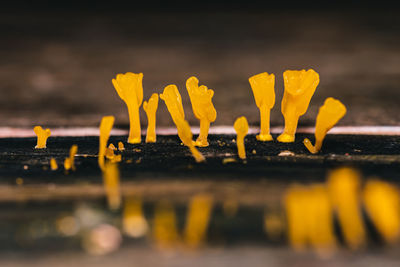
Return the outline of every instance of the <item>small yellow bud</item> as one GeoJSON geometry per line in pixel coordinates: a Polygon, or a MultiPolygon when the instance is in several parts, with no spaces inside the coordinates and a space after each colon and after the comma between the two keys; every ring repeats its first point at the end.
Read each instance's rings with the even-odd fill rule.
{"type": "Polygon", "coordinates": [[[46,143],[49,136],[50,138],[51,133],[50,129],[45,129],[45,130],[40,126],[35,126],[34,129],[34,131],[37,136],[37,145],[34,147],[37,149],[42,149],[46,148],[46,143]]]}
{"type": "Polygon", "coordinates": [[[150,98],[148,102],[144,100],[143,107],[147,116],[148,124],[146,138],[146,143],[152,143],[156,142],[156,112],[158,108],[158,103],[159,99],[158,94],[154,93],[150,98]]]}
{"type": "Polygon", "coordinates": [[[237,134],[237,136],[236,141],[238,150],[238,154],[241,159],[246,159],[246,155],[244,143],[244,139],[248,132],[249,127],[248,124],[246,117],[242,116],[242,117],[237,118],[234,124],[234,128],[237,134]]]}

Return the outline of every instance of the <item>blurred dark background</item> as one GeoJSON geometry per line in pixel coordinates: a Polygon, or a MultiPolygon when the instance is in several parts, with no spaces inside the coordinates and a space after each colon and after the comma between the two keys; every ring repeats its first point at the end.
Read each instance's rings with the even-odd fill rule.
{"type": "MultiPolygon", "coordinates": [[[[140,2],[110,1],[106,2],[84,1],[78,3],[69,1],[10,1],[0,6],[0,126],[17,126],[28,127],[38,124],[49,126],[98,126],[101,116],[111,114],[116,116],[116,125],[126,127],[128,123],[127,110],[112,87],[111,80],[117,73],[144,72],[144,94],[146,99],[154,92],[160,93],[167,84],[176,83],[181,92],[187,117],[192,125],[199,125],[193,115],[185,86],[186,79],[194,74],[202,83],[215,90],[214,102],[218,115],[215,125],[232,125],[235,117],[246,115],[252,125],[258,124],[259,116],[247,78],[263,71],[276,74],[276,103],[271,116],[272,126],[284,124],[280,106],[283,90],[282,72],[287,69],[315,69],[320,75],[321,81],[307,113],[300,120],[300,125],[313,125],[318,108],[329,95],[339,99],[348,107],[348,112],[341,125],[399,125],[398,101],[400,93],[400,20],[397,9],[387,1],[218,1],[144,1],[140,2]]],[[[173,126],[164,104],[159,104],[158,125],[173,126]]],[[[146,123],[145,114],[141,111],[144,125],[146,123]]]]}

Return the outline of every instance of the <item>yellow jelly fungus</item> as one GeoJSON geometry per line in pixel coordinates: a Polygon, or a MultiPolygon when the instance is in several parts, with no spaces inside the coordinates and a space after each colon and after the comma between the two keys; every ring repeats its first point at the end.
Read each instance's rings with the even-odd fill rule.
{"type": "Polygon", "coordinates": [[[114,154],[114,150],[111,148],[106,148],[105,157],[113,163],[120,162],[122,160],[122,156],[120,155],[116,155],[114,154]]]}
{"type": "Polygon", "coordinates": [[[285,71],[283,75],[285,88],[281,106],[281,110],[285,120],[285,127],[283,133],[278,138],[278,142],[294,142],[295,138],[295,134],[299,118],[301,116],[307,111],[310,101],[319,83],[319,75],[313,70],[312,69],[305,71],[306,70],[295,71],[289,70],[285,71]]]}
{"type": "Polygon", "coordinates": [[[193,112],[196,118],[200,120],[200,133],[195,143],[197,147],[198,146],[203,147],[207,147],[209,144],[207,139],[210,125],[210,123],[216,120],[217,113],[212,102],[212,98],[215,92],[203,85],[199,86],[199,80],[194,76],[189,78],[186,82],[186,86],[190,99],[192,106],[193,112]]]}
{"type": "Polygon", "coordinates": [[[120,151],[124,151],[125,149],[123,142],[119,141],[121,142],[118,142],[118,150],[120,151]]]}
{"type": "Polygon", "coordinates": [[[248,132],[249,127],[248,124],[247,120],[244,116],[237,118],[234,124],[234,128],[237,134],[237,136],[236,141],[238,150],[238,154],[241,159],[246,159],[246,155],[244,143],[244,139],[248,132]]]}
{"type": "Polygon", "coordinates": [[[184,240],[186,245],[192,248],[195,248],[201,245],[205,238],[207,231],[208,225],[210,220],[213,202],[212,196],[207,195],[197,195],[192,198],[189,205],[188,210],[184,232],[184,240]]]}
{"type": "Polygon", "coordinates": [[[141,142],[141,127],[140,122],[139,109],[142,103],[143,97],[143,89],[142,84],[143,74],[141,73],[137,74],[129,72],[123,74],[117,74],[116,78],[111,80],[120,98],[126,103],[128,110],[130,122],[130,130],[128,139],[128,143],[136,144],[141,142]]]}
{"type": "Polygon", "coordinates": [[[274,74],[269,74],[265,72],[253,76],[249,78],[250,85],[251,85],[257,107],[259,108],[260,114],[260,134],[256,136],[257,140],[262,141],[272,141],[273,139],[270,133],[270,111],[273,107],[275,103],[275,93],[274,89],[275,83],[275,78],[274,74]]]}
{"type": "Polygon", "coordinates": [[[58,169],[58,165],[55,159],[53,158],[51,158],[50,161],[50,169],[53,170],[53,171],[58,169]]]}
{"type": "Polygon", "coordinates": [[[156,141],[156,112],[158,108],[158,103],[159,99],[158,94],[155,93],[154,92],[148,101],[144,101],[143,105],[143,109],[145,110],[147,116],[148,124],[146,138],[146,143],[155,143],[156,141]]]}
{"type": "Polygon", "coordinates": [[[308,138],[305,138],[303,142],[307,149],[313,154],[315,154],[319,152],[322,146],[323,141],[327,133],[346,113],[346,108],[340,101],[330,97],[325,100],[324,105],[320,107],[317,117],[316,121],[315,132],[315,146],[313,146],[308,138]]]}
{"type": "Polygon", "coordinates": [[[189,123],[185,120],[181,122],[180,122],[179,126],[177,125],[178,132],[178,136],[179,136],[183,144],[187,146],[190,150],[196,162],[201,162],[205,161],[205,159],[203,155],[197,150],[192,139],[192,134],[189,123]]]}
{"type": "Polygon", "coordinates": [[[104,164],[105,160],[104,157],[106,152],[108,139],[109,139],[110,133],[114,123],[114,116],[106,116],[102,118],[100,125],[99,148],[98,161],[99,165],[102,170],[104,169],[104,164]]]}
{"type": "Polygon", "coordinates": [[[315,185],[310,187],[294,186],[288,190],[285,196],[284,201],[287,219],[288,235],[291,246],[297,250],[304,250],[308,244],[318,253],[324,255],[331,253],[335,246],[336,242],[334,234],[333,215],[331,203],[326,188],[321,185],[315,185]]]}
{"type": "Polygon", "coordinates": [[[192,154],[196,161],[197,162],[201,162],[206,160],[201,153],[195,148],[194,143],[192,139],[192,134],[189,123],[185,119],[185,117],[180,93],[175,85],[168,85],[164,90],[160,97],[164,101],[171,116],[176,126],[178,131],[178,135],[180,138],[183,144],[187,146],[190,150],[192,154]]]}
{"type": "Polygon", "coordinates": [[[179,236],[177,228],[177,221],[175,211],[172,205],[169,202],[163,201],[156,204],[155,208],[153,226],[153,236],[159,248],[163,249],[170,248],[176,245],[179,240],[179,236]]]}
{"type": "Polygon", "coordinates": [[[171,84],[165,87],[163,92],[164,93],[160,94],[160,98],[164,101],[171,116],[175,125],[178,127],[178,126],[185,118],[184,110],[183,109],[181,96],[176,85],[171,84]]]}
{"type": "Polygon", "coordinates": [[[328,183],[328,188],[331,200],[339,221],[342,232],[345,240],[351,249],[356,249],[362,246],[366,240],[366,236],[364,224],[362,220],[362,215],[360,209],[360,174],[354,170],[349,168],[341,168],[336,170],[335,170],[329,174],[328,183]]]}
{"type": "Polygon", "coordinates": [[[385,182],[377,180],[372,180],[367,182],[363,192],[363,197],[364,205],[369,217],[370,217],[376,228],[383,238],[388,243],[393,243],[399,240],[400,234],[400,196],[397,188],[385,182]]]}
{"type": "Polygon", "coordinates": [[[134,238],[137,238],[145,236],[148,230],[148,224],[143,212],[142,203],[140,199],[136,197],[128,197],[125,201],[124,205],[123,218],[123,229],[126,234],[134,238]]]}
{"type": "Polygon", "coordinates": [[[111,142],[108,147],[108,148],[113,150],[117,150],[117,149],[111,142]]]}
{"type": "Polygon", "coordinates": [[[103,183],[108,203],[109,208],[113,210],[115,210],[119,208],[121,203],[120,184],[120,176],[117,163],[107,162],[104,169],[103,174],[103,183]]]}
{"type": "Polygon", "coordinates": [[[45,130],[40,126],[35,126],[34,129],[34,131],[37,136],[37,145],[34,147],[37,149],[42,149],[46,148],[46,143],[49,136],[50,138],[51,133],[50,129],[45,129],[45,130]]]}
{"type": "Polygon", "coordinates": [[[64,164],[64,169],[67,171],[71,169],[74,171],[76,170],[74,162],[75,156],[78,150],[78,146],[76,145],[72,145],[69,152],[69,157],[65,159],[64,164]]]}

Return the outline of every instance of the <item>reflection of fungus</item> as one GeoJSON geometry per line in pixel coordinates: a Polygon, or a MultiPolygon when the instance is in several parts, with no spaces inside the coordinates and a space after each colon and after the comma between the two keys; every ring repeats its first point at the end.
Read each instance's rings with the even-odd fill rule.
{"type": "Polygon", "coordinates": [[[118,167],[116,163],[108,162],[107,162],[103,171],[103,179],[104,189],[106,193],[109,208],[113,210],[115,210],[119,208],[121,203],[120,184],[120,177],[118,167]]]}
{"type": "Polygon", "coordinates": [[[362,215],[360,209],[360,174],[353,169],[345,168],[341,168],[330,173],[328,180],[328,187],[331,201],[339,220],[345,242],[349,245],[350,248],[354,249],[358,248],[364,244],[366,239],[366,234],[364,224],[362,220],[362,215]]]}
{"type": "Polygon", "coordinates": [[[146,138],[146,143],[152,143],[156,142],[156,130],[155,132],[156,126],[156,112],[158,107],[158,103],[159,99],[158,98],[158,94],[154,93],[150,98],[148,101],[144,101],[143,105],[143,109],[145,110],[147,116],[148,124],[146,138]]]}
{"type": "Polygon", "coordinates": [[[201,245],[205,238],[211,215],[212,209],[213,200],[211,196],[207,195],[195,195],[191,200],[188,209],[185,228],[184,233],[184,240],[186,244],[190,247],[195,248],[201,245]]]}
{"type": "Polygon", "coordinates": [[[315,154],[319,152],[322,146],[323,141],[328,131],[344,116],[346,112],[346,108],[340,101],[330,97],[325,100],[324,105],[320,107],[317,117],[316,121],[315,132],[315,145],[313,146],[310,140],[306,138],[303,142],[307,149],[313,154],[315,154]]]}
{"type": "Polygon", "coordinates": [[[141,127],[140,122],[139,109],[142,103],[143,97],[143,89],[142,84],[143,74],[141,73],[137,74],[129,72],[125,74],[118,74],[115,79],[112,79],[112,82],[120,98],[126,103],[128,110],[130,122],[130,128],[128,140],[128,143],[136,144],[141,142],[141,127]]]}
{"type": "Polygon", "coordinates": [[[380,234],[387,243],[395,243],[400,238],[400,199],[398,189],[386,182],[380,181],[375,179],[367,182],[363,192],[363,197],[364,205],[369,217],[380,234]]]}
{"type": "Polygon", "coordinates": [[[269,74],[265,72],[253,76],[249,78],[250,85],[251,85],[257,107],[259,108],[260,114],[260,134],[256,136],[257,140],[262,141],[272,141],[273,139],[270,133],[270,111],[273,107],[275,103],[275,93],[274,88],[275,82],[275,78],[274,74],[269,74]]]}
{"type": "Polygon", "coordinates": [[[179,236],[177,228],[177,220],[175,211],[173,207],[170,203],[165,201],[162,201],[158,203],[157,202],[154,213],[153,230],[153,236],[159,248],[163,249],[170,248],[175,246],[179,240],[179,236]]]}
{"type": "Polygon", "coordinates": [[[281,105],[281,110],[285,120],[285,126],[284,131],[278,138],[278,142],[294,142],[295,138],[295,134],[299,118],[301,116],[307,111],[310,101],[319,83],[319,75],[313,70],[311,69],[306,71],[304,70],[296,71],[288,70],[283,73],[284,81],[284,94],[281,105]]]}
{"type": "Polygon", "coordinates": [[[148,224],[145,217],[143,212],[142,203],[140,199],[136,197],[130,197],[125,200],[124,206],[123,217],[123,226],[124,232],[128,235],[132,237],[137,238],[145,236],[148,230],[148,224]]]}
{"type": "Polygon", "coordinates": [[[285,195],[284,199],[288,228],[288,233],[289,241],[292,247],[297,250],[304,250],[308,244],[318,253],[322,255],[330,254],[336,245],[336,240],[334,234],[333,215],[331,202],[326,188],[322,185],[314,185],[310,187],[294,186],[289,189],[285,195]]]}
{"type": "Polygon", "coordinates": [[[51,133],[50,129],[45,129],[45,130],[40,126],[35,126],[34,129],[34,131],[37,136],[37,145],[34,147],[37,149],[42,149],[46,148],[46,143],[49,136],[50,138],[51,133]]]}
{"type": "Polygon", "coordinates": [[[236,142],[237,144],[238,154],[239,158],[244,159],[246,159],[246,155],[244,143],[244,139],[248,132],[249,127],[248,124],[247,120],[244,116],[237,118],[234,124],[234,128],[237,134],[236,142]]]}
{"type": "Polygon", "coordinates": [[[217,115],[216,111],[212,102],[212,98],[214,94],[214,90],[208,89],[205,85],[198,86],[199,80],[195,77],[190,77],[186,82],[187,89],[192,105],[193,112],[196,118],[200,120],[200,133],[195,143],[196,146],[205,147],[209,145],[207,138],[210,125],[210,123],[215,121],[217,115]]]}

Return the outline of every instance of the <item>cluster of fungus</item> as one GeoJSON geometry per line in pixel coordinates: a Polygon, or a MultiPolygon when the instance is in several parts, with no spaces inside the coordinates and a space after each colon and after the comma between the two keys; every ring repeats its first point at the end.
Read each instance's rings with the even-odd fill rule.
{"type": "MultiPolygon", "coordinates": [[[[156,143],[156,116],[159,99],[163,100],[177,129],[179,137],[184,145],[188,147],[197,162],[205,161],[204,157],[196,147],[209,147],[208,136],[210,124],[216,120],[217,113],[212,101],[215,92],[204,85],[199,85],[199,80],[193,76],[186,80],[186,87],[195,117],[200,121],[200,134],[194,142],[190,126],[186,119],[180,93],[176,85],[172,84],[166,86],[161,94],[153,93],[148,101],[143,101],[143,108],[146,113],[148,122],[147,126],[146,143],[156,143]]],[[[312,97],[319,83],[319,74],[310,68],[309,70],[288,70],[283,73],[284,85],[284,94],[282,99],[281,108],[285,123],[283,133],[277,137],[277,141],[287,143],[294,142],[299,118],[306,113],[312,97]]],[[[127,142],[133,144],[141,143],[141,128],[139,110],[143,100],[143,74],[128,73],[116,75],[112,82],[117,93],[127,106],[130,123],[129,133],[127,142]]],[[[255,101],[260,113],[260,132],[256,137],[258,141],[263,142],[274,141],[270,131],[270,112],[275,103],[275,75],[264,72],[250,77],[249,82],[252,89],[255,101]]],[[[310,153],[318,153],[321,149],[323,141],[327,133],[346,113],[346,108],[339,100],[329,97],[320,109],[316,120],[315,133],[315,145],[312,145],[310,140],[306,138],[303,143],[310,153]]],[[[114,163],[121,161],[121,155],[115,155],[113,151],[117,149],[112,143],[107,147],[108,140],[114,121],[114,116],[107,116],[102,119],[100,126],[99,165],[103,171],[105,167],[105,158],[114,163]]],[[[245,144],[244,140],[249,128],[246,117],[239,117],[234,124],[234,128],[237,133],[237,146],[239,158],[246,159],[245,144]]],[[[46,142],[51,133],[49,129],[44,130],[39,125],[33,128],[38,137],[36,148],[41,149],[46,148],[46,142]]],[[[64,161],[66,169],[74,169],[73,160],[71,156],[64,161]]],[[[123,151],[125,146],[120,142],[117,150],[123,151]]]]}

